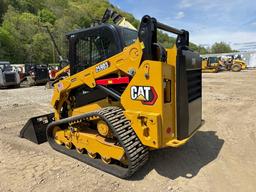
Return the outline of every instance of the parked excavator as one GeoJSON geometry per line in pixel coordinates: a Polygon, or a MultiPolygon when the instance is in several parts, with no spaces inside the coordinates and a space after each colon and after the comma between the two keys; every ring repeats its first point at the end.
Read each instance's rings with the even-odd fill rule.
{"type": "Polygon", "coordinates": [[[147,15],[142,18],[138,31],[118,21],[123,20],[121,16],[114,11],[107,10],[100,24],[66,34],[69,41],[69,63],[70,75],[60,80],[54,84],[54,90],[51,103],[53,107],[53,113],[43,115],[31,118],[20,132],[20,136],[38,144],[48,141],[51,147],[55,150],[84,162],[99,169],[121,178],[128,178],[141,168],[149,159],[149,151],[169,147],[178,147],[186,143],[196,132],[202,124],[202,94],[201,71],[201,59],[199,54],[189,50],[189,32],[185,30],[180,30],[161,23],[154,18],[147,15]],[[157,42],[157,33],[158,29],[177,35],[176,46],[166,49],[157,42]],[[107,23],[107,19],[114,19],[114,24],[107,23]]]}

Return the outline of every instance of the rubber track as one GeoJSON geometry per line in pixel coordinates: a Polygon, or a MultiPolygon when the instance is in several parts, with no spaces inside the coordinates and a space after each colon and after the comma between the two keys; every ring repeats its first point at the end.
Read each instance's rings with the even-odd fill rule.
{"type": "Polygon", "coordinates": [[[127,178],[131,176],[142,166],[147,162],[149,155],[148,148],[142,144],[133,129],[130,125],[130,123],[123,114],[123,110],[117,107],[107,107],[96,111],[84,114],[77,116],[67,118],[56,121],[48,125],[47,129],[47,133],[48,141],[51,147],[56,150],[67,155],[86,163],[99,169],[121,178],[127,178]],[[64,146],[56,144],[52,135],[53,131],[52,131],[55,126],[61,126],[85,120],[88,121],[92,117],[99,117],[107,123],[109,127],[112,131],[117,139],[119,144],[124,148],[128,160],[128,164],[127,168],[114,164],[107,164],[103,163],[101,159],[94,159],[90,158],[87,154],[81,154],[77,153],[75,149],[68,150],[64,146]]]}

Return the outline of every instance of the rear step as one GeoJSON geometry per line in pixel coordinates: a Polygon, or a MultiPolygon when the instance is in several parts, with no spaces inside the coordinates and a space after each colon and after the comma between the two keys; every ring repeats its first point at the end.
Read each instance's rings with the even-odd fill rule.
{"type": "Polygon", "coordinates": [[[43,115],[35,117],[30,118],[20,132],[20,137],[29,140],[34,143],[39,144],[43,143],[47,141],[46,130],[48,124],[54,121],[54,113],[50,113],[50,114],[43,115]]]}

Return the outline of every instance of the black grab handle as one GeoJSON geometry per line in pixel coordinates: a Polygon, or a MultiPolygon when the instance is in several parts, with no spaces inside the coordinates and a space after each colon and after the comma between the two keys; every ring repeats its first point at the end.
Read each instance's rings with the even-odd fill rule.
{"type": "Polygon", "coordinates": [[[177,35],[183,35],[184,34],[184,30],[180,30],[175,28],[162,23],[157,21],[156,25],[157,23],[157,28],[165,31],[173,33],[177,35]]]}
{"type": "Polygon", "coordinates": [[[179,49],[188,49],[189,45],[189,32],[185,30],[180,30],[162,23],[158,22],[154,17],[150,17],[149,15],[145,15],[142,19],[140,25],[138,33],[139,39],[141,41],[144,43],[143,57],[142,60],[158,60],[156,44],[157,44],[157,29],[163,30],[177,35],[176,43],[176,47],[179,49]]]}

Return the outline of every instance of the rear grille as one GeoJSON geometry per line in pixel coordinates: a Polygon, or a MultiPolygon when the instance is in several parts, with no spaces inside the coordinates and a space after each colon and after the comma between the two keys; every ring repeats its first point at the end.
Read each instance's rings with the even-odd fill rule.
{"type": "Polygon", "coordinates": [[[12,82],[16,82],[16,74],[14,73],[6,73],[5,76],[5,80],[7,83],[12,82]]]}
{"type": "Polygon", "coordinates": [[[188,101],[191,102],[198,98],[200,98],[202,93],[202,89],[201,74],[201,69],[192,69],[194,70],[189,70],[187,71],[188,83],[188,101]]]}
{"type": "Polygon", "coordinates": [[[47,79],[49,75],[48,70],[49,69],[44,68],[46,69],[40,68],[39,67],[36,71],[36,80],[43,80],[47,79]]]}

